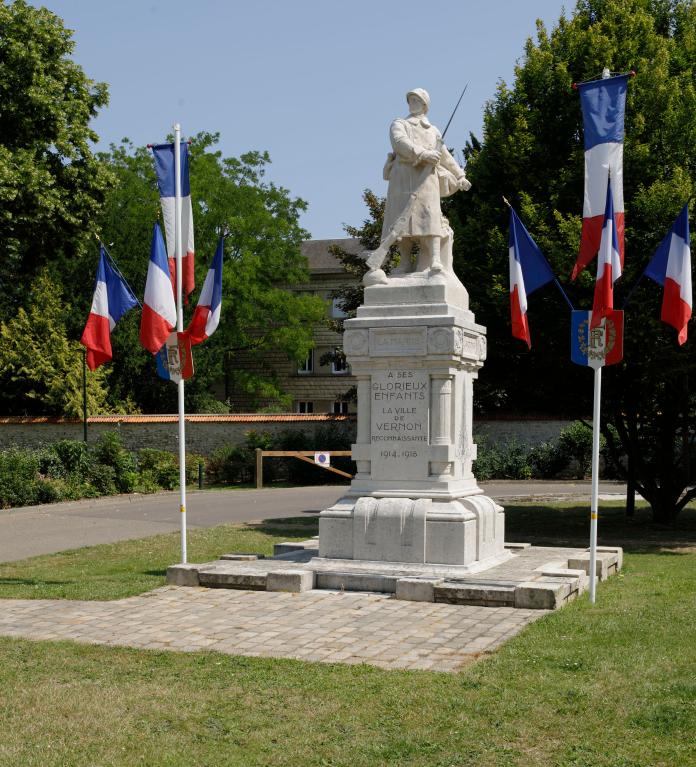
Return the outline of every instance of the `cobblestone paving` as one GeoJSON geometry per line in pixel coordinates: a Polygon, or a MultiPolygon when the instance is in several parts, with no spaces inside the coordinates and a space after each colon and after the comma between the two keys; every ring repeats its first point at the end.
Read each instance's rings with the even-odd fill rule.
{"type": "Polygon", "coordinates": [[[313,591],[296,594],[166,586],[141,596],[110,602],[89,602],[54,600],[0,600],[0,635],[37,640],[70,640],[87,643],[183,651],[213,650],[236,655],[273,657],[354,664],[365,663],[389,669],[425,669],[437,671],[454,671],[480,654],[490,652],[529,623],[543,615],[546,611],[423,603],[396,600],[385,595],[348,592],[313,591]]]}

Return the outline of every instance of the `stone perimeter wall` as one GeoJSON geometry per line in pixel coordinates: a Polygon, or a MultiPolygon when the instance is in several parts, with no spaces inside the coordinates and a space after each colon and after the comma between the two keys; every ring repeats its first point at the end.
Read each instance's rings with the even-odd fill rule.
{"type": "MultiPolygon", "coordinates": [[[[274,420],[270,418],[259,421],[238,416],[233,420],[210,418],[186,423],[187,451],[207,455],[217,448],[227,444],[237,444],[244,441],[246,433],[252,430],[277,434],[285,430],[302,431],[311,437],[328,428],[349,429],[355,434],[355,418],[350,416],[338,418],[327,416],[312,417],[292,416],[292,420],[274,420]]],[[[139,416],[134,423],[128,419],[104,421],[98,418],[88,420],[88,442],[96,442],[104,431],[115,431],[120,434],[126,447],[132,450],[147,447],[177,451],[178,425],[176,419],[162,421],[160,417],[139,416]]],[[[0,418],[0,450],[16,447],[33,448],[64,439],[83,440],[83,425],[81,421],[38,419],[16,419],[0,418]]],[[[564,427],[570,424],[570,420],[537,419],[533,420],[475,420],[474,425],[474,440],[485,439],[490,445],[499,442],[507,443],[513,440],[530,445],[536,445],[556,438],[564,427]]],[[[316,449],[322,449],[323,445],[316,445],[316,449]]]]}

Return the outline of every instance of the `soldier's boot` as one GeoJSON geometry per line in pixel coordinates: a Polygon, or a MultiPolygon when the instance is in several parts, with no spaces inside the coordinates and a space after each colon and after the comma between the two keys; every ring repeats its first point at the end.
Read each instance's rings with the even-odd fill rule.
{"type": "Polygon", "coordinates": [[[440,251],[441,239],[439,236],[429,237],[430,261],[430,268],[431,272],[437,274],[443,272],[444,268],[440,256],[440,251]]]}
{"type": "Polygon", "coordinates": [[[391,270],[390,276],[403,276],[413,271],[412,258],[413,243],[409,240],[405,239],[399,242],[398,247],[400,258],[398,266],[391,270]]]}

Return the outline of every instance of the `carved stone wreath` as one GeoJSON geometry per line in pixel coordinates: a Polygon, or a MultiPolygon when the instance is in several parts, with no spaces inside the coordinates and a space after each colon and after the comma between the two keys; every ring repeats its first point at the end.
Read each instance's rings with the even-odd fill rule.
{"type": "Polygon", "coordinates": [[[344,333],[343,342],[343,348],[346,355],[356,355],[358,356],[367,355],[369,347],[369,336],[367,330],[349,330],[344,333]]]}

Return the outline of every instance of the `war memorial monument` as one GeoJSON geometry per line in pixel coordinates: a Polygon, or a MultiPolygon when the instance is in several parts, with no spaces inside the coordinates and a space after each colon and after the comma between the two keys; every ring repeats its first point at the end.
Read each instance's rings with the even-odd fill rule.
{"type": "MultiPolygon", "coordinates": [[[[345,321],[344,351],[357,381],[358,410],[356,443],[351,448],[357,471],[345,495],[319,516],[319,539],[277,545],[274,558],[264,559],[252,554],[227,554],[214,563],[174,565],[168,569],[168,582],[177,585],[302,592],[316,588],[391,593],[399,599],[554,610],[586,589],[590,553],[584,549],[539,547],[505,541],[504,510],[479,488],[472,467],[477,455],[472,430],[474,383],[486,357],[486,330],[475,322],[467,291],[452,268],[452,230],[441,211],[440,198],[470,189],[470,183],[428,118],[429,94],[420,87],[407,93],[408,116],[392,121],[389,134],[391,146],[383,172],[388,188],[381,242],[377,250],[365,253],[364,302],[354,318],[345,321]],[[393,246],[399,251],[398,265],[387,274],[384,268],[393,246]]],[[[608,547],[598,549],[597,574],[602,580],[622,566],[622,550],[608,547]]]]}
{"type": "Polygon", "coordinates": [[[351,451],[358,470],[346,497],[320,515],[319,556],[363,560],[448,564],[479,569],[511,556],[504,548],[504,511],[478,488],[472,469],[476,448],[472,438],[473,384],[486,355],[485,329],[474,322],[466,290],[452,269],[452,231],[441,211],[440,198],[471,187],[464,173],[442,142],[439,130],[428,121],[429,96],[422,88],[408,92],[409,116],[395,119],[390,128],[391,151],[385,166],[385,178],[389,183],[380,249],[368,255],[364,300],[355,318],[345,321],[344,352],[357,380],[358,402],[357,440],[351,451]],[[400,251],[399,266],[387,277],[381,267],[393,243],[400,251]]]}

